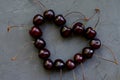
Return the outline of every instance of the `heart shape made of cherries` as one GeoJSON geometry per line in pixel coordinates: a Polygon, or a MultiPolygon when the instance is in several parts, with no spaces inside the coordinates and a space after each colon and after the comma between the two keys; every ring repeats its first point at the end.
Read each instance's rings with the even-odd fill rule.
{"type": "Polygon", "coordinates": [[[66,24],[66,20],[63,15],[59,14],[61,15],[55,15],[55,12],[53,10],[49,9],[50,10],[46,10],[43,14],[43,16],[40,14],[35,15],[33,19],[33,23],[34,25],[30,30],[29,32],[31,36],[35,39],[34,45],[39,51],[38,57],[39,56],[42,60],[43,58],[44,62],[43,65],[45,69],[50,70],[59,70],[66,69],[70,70],[74,69],[77,65],[82,63],[86,61],[88,59],[92,58],[93,55],[95,50],[100,48],[101,44],[101,42],[97,37],[96,39],[97,32],[91,27],[85,28],[85,26],[80,22],[76,22],[73,26],[72,28],[67,27],[65,24],[66,24]],[[45,40],[42,38],[41,37],[43,33],[42,32],[39,26],[45,23],[47,21],[53,22],[53,23],[61,28],[60,31],[61,36],[65,38],[70,37],[72,34],[77,35],[84,37],[89,40],[90,40],[89,45],[89,47],[87,47],[83,48],[82,52],[76,53],[73,58],[73,61],[72,59],[68,59],[65,63],[62,59],[57,59],[54,61],[53,61],[50,59],[49,58],[51,54],[49,50],[46,47],[45,49],[46,44],[45,40]]]}

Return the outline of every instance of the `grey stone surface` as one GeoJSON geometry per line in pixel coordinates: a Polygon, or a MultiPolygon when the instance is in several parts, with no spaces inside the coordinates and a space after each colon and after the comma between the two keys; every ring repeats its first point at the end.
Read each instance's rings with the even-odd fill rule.
{"type": "MultiPolygon", "coordinates": [[[[0,0],[0,80],[48,80],[49,74],[49,72],[45,71],[42,66],[42,61],[40,60],[39,59],[37,55],[37,51],[32,44],[30,44],[32,40],[28,33],[28,28],[29,28],[33,25],[32,23],[32,19],[34,15],[38,13],[42,13],[40,6],[36,5],[32,0],[0,0]],[[27,28],[15,28],[11,30],[12,31],[8,33],[6,29],[7,29],[8,24],[11,25],[20,25],[24,24],[25,25],[29,27],[27,28]],[[12,56],[13,57],[16,56],[16,60],[15,61],[11,61],[12,56]],[[26,47],[25,44],[28,44],[26,47]]],[[[90,16],[92,15],[94,11],[93,10],[97,7],[101,9],[101,20],[97,28],[98,36],[101,39],[102,43],[108,46],[113,50],[118,61],[120,61],[120,48],[120,4],[120,0],[67,0],[41,0],[42,3],[48,8],[55,10],[56,14],[61,13],[64,15],[69,11],[80,11],[84,13],[85,15],[90,16]]],[[[86,41],[84,41],[77,37],[75,37],[71,39],[64,39],[60,37],[59,30],[55,25],[47,24],[45,24],[42,28],[42,29],[44,33],[43,37],[44,37],[47,43],[47,48],[51,51],[52,55],[51,57],[53,60],[57,58],[61,58],[65,60],[69,59],[67,58],[72,58],[73,55],[79,51],[85,46],[86,46],[86,41]]],[[[91,60],[88,61],[84,64],[84,68],[86,80],[120,80],[120,65],[116,65],[112,63],[103,60],[94,56],[91,60]]],[[[108,59],[113,59],[112,56],[109,51],[103,47],[95,52],[97,54],[108,59]]],[[[79,66],[73,71],[75,71],[77,78],[77,80],[82,80],[82,70],[80,66],[79,66]]],[[[64,72],[63,75],[63,80],[73,80],[72,74],[72,70],[68,72],[64,72]]],[[[50,74],[51,80],[59,80],[59,72],[50,72],[50,74]]],[[[74,21],[74,15],[70,15],[73,17],[67,17],[68,25],[74,21]]],[[[86,25],[89,26],[93,26],[95,22],[96,18],[95,18],[86,25]]]]}

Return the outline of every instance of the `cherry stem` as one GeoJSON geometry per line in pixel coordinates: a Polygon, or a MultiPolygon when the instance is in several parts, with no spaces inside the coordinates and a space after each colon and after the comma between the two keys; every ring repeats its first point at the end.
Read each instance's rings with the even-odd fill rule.
{"type": "Polygon", "coordinates": [[[94,27],[95,30],[100,20],[100,10],[101,9],[97,8],[95,9],[95,13],[90,17],[84,20],[88,22],[89,21],[96,16],[97,13],[98,15],[98,19],[94,27]]]}
{"type": "Polygon", "coordinates": [[[12,26],[8,25],[7,30],[7,32],[11,32],[9,31],[13,28],[19,28],[17,27],[21,28],[19,27],[24,28],[22,27],[30,28],[23,25],[21,26],[12,26]]]}
{"type": "Polygon", "coordinates": [[[60,69],[60,80],[62,80],[62,69],[60,69]]]}
{"type": "Polygon", "coordinates": [[[50,74],[51,72],[49,70],[48,74],[49,76],[49,80],[51,80],[50,74]]]}
{"type": "Polygon", "coordinates": [[[118,64],[118,62],[115,56],[113,51],[108,47],[106,45],[102,44],[102,46],[108,49],[112,55],[114,59],[114,63],[117,64],[118,64]]]}
{"type": "MultiPolygon", "coordinates": [[[[15,56],[11,57],[11,61],[15,61],[19,59],[21,59],[20,56],[22,54],[16,54],[15,56]]],[[[22,60],[28,60],[29,58],[29,60],[32,59],[33,59],[33,55],[30,55],[32,56],[29,56],[25,58],[22,57],[22,60]]],[[[33,52],[31,53],[33,54],[33,52]]],[[[35,54],[35,53],[34,52],[34,54],[35,54]]]]}
{"type": "Polygon", "coordinates": [[[96,24],[95,23],[94,30],[95,30],[98,25],[100,21],[100,11],[98,14],[98,18],[96,24]]]}
{"type": "Polygon", "coordinates": [[[30,45],[32,43],[33,45],[35,41],[32,41],[27,43],[21,46],[23,47],[20,47],[20,50],[22,50],[26,48],[26,46],[29,47],[31,47],[27,45],[30,45]]]}
{"type": "Polygon", "coordinates": [[[81,63],[82,72],[83,80],[85,80],[85,75],[83,63],[81,63]]]}
{"type": "Polygon", "coordinates": [[[95,11],[95,12],[92,16],[87,19],[91,20],[97,13],[100,13],[100,9],[96,8],[95,11]]]}
{"type": "Polygon", "coordinates": [[[11,58],[11,61],[16,61],[17,56],[15,56],[11,58]]]}
{"type": "MultiPolygon", "coordinates": [[[[95,11],[95,12],[91,17],[87,17],[83,14],[81,12],[79,13],[83,15],[81,16],[84,16],[84,18],[80,18],[76,20],[72,23],[72,25],[76,22],[80,20],[83,20],[84,21],[84,25],[86,25],[86,23],[92,19],[97,13],[100,14],[100,9],[96,8],[95,11]]],[[[98,19],[96,24],[95,25],[94,29],[96,29],[97,26],[100,20],[100,16],[98,14],[98,19]]],[[[66,16],[71,14],[74,13],[78,13],[80,12],[72,12],[67,14],[66,15],[66,16]]]]}
{"type": "Polygon", "coordinates": [[[77,80],[74,69],[72,72],[73,72],[73,80],[77,80]]]}
{"type": "Polygon", "coordinates": [[[97,26],[100,21],[100,10],[101,9],[97,8],[95,9],[95,13],[90,17],[84,20],[87,22],[89,21],[96,16],[97,13],[98,15],[98,19],[93,29],[95,30],[97,26]]]}
{"type": "Polygon", "coordinates": [[[37,0],[33,0],[34,3],[38,5],[42,8],[42,12],[43,11],[47,10],[46,6],[41,2],[37,0]]]}
{"type": "Polygon", "coordinates": [[[70,12],[65,15],[64,17],[66,17],[74,13],[82,15],[85,19],[86,17],[83,13],[74,11],[75,12],[70,12]]]}
{"type": "Polygon", "coordinates": [[[95,56],[100,58],[106,61],[112,62],[113,63],[117,65],[118,65],[118,63],[114,61],[103,58],[103,57],[96,54],[94,54],[95,56]]]}

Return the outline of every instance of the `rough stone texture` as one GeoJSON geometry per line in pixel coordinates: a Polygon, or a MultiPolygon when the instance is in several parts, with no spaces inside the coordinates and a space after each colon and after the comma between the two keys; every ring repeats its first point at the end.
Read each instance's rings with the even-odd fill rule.
{"type": "MultiPolygon", "coordinates": [[[[33,25],[32,23],[32,19],[34,15],[38,13],[42,13],[40,6],[35,4],[32,0],[0,0],[0,53],[0,80],[48,80],[49,74],[49,72],[43,69],[42,65],[42,61],[38,59],[37,52],[38,52],[31,43],[32,40],[28,33],[28,28],[29,28],[33,25]],[[11,30],[12,31],[8,33],[6,29],[8,25],[15,25],[19,26],[21,25],[25,25],[28,27],[24,28],[15,28],[11,30]],[[13,57],[16,56],[16,60],[15,61],[11,61],[12,56],[13,57]]],[[[120,17],[119,19],[120,13],[120,0],[41,0],[42,3],[48,8],[54,9],[53,10],[57,13],[65,15],[68,11],[80,11],[86,15],[91,16],[94,12],[93,10],[97,7],[101,9],[101,20],[97,28],[98,36],[102,41],[102,43],[108,46],[113,50],[118,61],[120,61],[119,55],[120,56],[119,50],[120,46],[120,17]]],[[[59,28],[54,25],[49,24],[45,24],[42,28],[42,29],[44,33],[43,37],[44,37],[47,43],[47,48],[51,51],[53,60],[57,58],[61,58],[65,60],[72,57],[75,53],[79,52],[85,45],[86,47],[86,41],[83,40],[77,37],[75,37],[71,39],[64,39],[60,37],[59,28]]],[[[93,58],[85,63],[84,64],[84,68],[86,80],[120,80],[120,65],[116,65],[112,63],[103,60],[94,56],[93,58]]],[[[95,52],[97,54],[108,59],[113,59],[111,53],[110,55],[110,51],[103,47],[95,52]]],[[[82,80],[82,70],[80,66],[79,66],[73,71],[75,71],[77,78],[77,80],[82,80]]],[[[63,80],[73,80],[72,74],[72,70],[68,72],[64,72],[63,75],[63,80]]],[[[50,74],[51,80],[59,80],[59,72],[50,72],[50,74]]],[[[78,14],[77,16],[73,15],[70,15],[73,17],[67,17],[68,25],[70,25],[75,19],[75,17],[78,18],[78,14]]],[[[96,17],[88,23],[87,26],[93,26],[96,20],[96,17]]]]}

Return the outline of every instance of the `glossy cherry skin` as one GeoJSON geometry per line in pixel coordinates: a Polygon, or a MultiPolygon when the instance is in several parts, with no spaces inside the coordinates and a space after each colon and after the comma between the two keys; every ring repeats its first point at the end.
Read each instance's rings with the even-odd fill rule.
{"type": "Polygon", "coordinates": [[[66,61],[66,68],[70,70],[74,69],[76,66],[75,62],[72,60],[70,59],[66,61]]]}
{"type": "Polygon", "coordinates": [[[78,53],[74,55],[74,59],[75,63],[79,64],[85,61],[85,59],[84,59],[82,54],[78,53]]]}
{"type": "Polygon", "coordinates": [[[43,15],[44,15],[44,18],[49,21],[54,20],[55,16],[55,15],[54,11],[50,9],[51,10],[46,10],[43,15]]]}
{"type": "Polygon", "coordinates": [[[74,34],[79,35],[83,35],[85,31],[85,27],[84,26],[81,22],[78,22],[74,24],[72,29],[74,34]]]}
{"type": "Polygon", "coordinates": [[[62,69],[66,66],[65,65],[64,61],[60,59],[56,59],[54,62],[54,67],[58,70],[62,69]]]}
{"type": "Polygon", "coordinates": [[[95,37],[97,33],[92,27],[88,27],[85,32],[85,36],[87,39],[91,39],[95,38],[95,37]]]}
{"type": "Polygon", "coordinates": [[[34,38],[38,38],[42,36],[42,32],[41,29],[34,26],[30,29],[29,34],[34,38]]]}
{"type": "Polygon", "coordinates": [[[62,26],[66,23],[66,19],[62,16],[64,15],[57,15],[54,20],[54,23],[58,26],[62,26]]]}
{"type": "Polygon", "coordinates": [[[98,39],[92,39],[89,44],[93,49],[99,49],[101,46],[101,41],[98,39]]]}
{"type": "Polygon", "coordinates": [[[39,48],[39,50],[44,48],[46,45],[46,43],[43,39],[39,38],[35,40],[34,45],[38,50],[39,48]]]}
{"type": "Polygon", "coordinates": [[[53,61],[51,59],[48,59],[44,60],[44,61],[43,65],[45,69],[50,70],[54,69],[53,68],[53,61]]]}
{"type": "Polygon", "coordinates": [[[66,38],[71,36],[72,32],[71,28],[67,27],[68,26],[65,26],[61,27],[60,33],[62,37],[66,38]]]}
{"type": "Polygon", "coordinates": [[[41,59],[46,59],[50,57],[50,51],[48,49],[44,48],[45,49],[41,49],[38,55],[41,59]]]}
{"type": "Polygon", "coordinates": [[[44,23],[44,19],[42,15],[38,14],[36,15],[35,15],[33,19],[33,23],[35,26],[39,26],[44,23]]]}
{"type": "Polygon", "coordinates": [[[82,53],[83,57],[87,59],[92,58],[93,54],[94,54],[94,50],[90,47],[85,47],[82,51],[82,53]]]}

